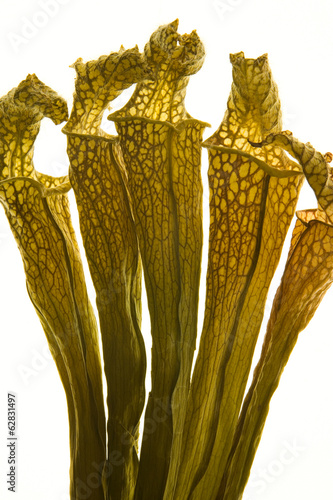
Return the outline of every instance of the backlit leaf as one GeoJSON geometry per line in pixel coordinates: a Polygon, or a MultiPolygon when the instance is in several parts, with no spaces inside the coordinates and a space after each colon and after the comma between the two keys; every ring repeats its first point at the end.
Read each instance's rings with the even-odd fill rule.
{"type": "Polygon", "coordinates": [[[279,147],[253,148],[247,141],[265,137],[269,131],[281,130],[281,112],[276,84],[272,79],[266,55],[254,59],[245,59],[243,52],[230,56],[233,67],[233,83],[224,120],[213,136],[204,143],[209,152],[210,228],[205,317],[198,355],[192,379],[184,433],[182,455],[175,497],[180,500],[184,498],[198,499],[215,498],[229,454],[254,350],[263,315],[268,288],[279,260],[284,240],[294,212],[303,178],[300,167],[290,161],[279,147]]]}
{"type": "Polygon", "coordinates": [[[177,32],[178,20],[168,25],[160,27],[151,37],[145,48],[145,57],[155,79],[139,82],[128,104],[109,118],[115,121],[125,162],[136,228],[143,265],[152,329],[152,388],[149,398],[145,418],[145,425],[136,494],[137,499],[162,498],[170,462],[172,466],[170,488],[174,487],[173,478],[178,468],[181,439],[196,335],[198,298],[202,241],[202,188],[200,172],[200,144],[205,124],[190,117],[183,106],[189,76],[201,68],[204,56],[203,47],[196,33],[181,36],[177,32]]]}
{"type": "Polygon", "coordinates": [[[73,109],[69,120],[63,130],[68,139],[68,153],[70,160],[70,179],[74,189],[79,213],[81,232],[89,266],[96,292],[102,339],[107,388],[108,418],[108,469],[114,469],[108,476],[107,497],[116,500],[133,498],[138,468],[137,454],[139,423],[145,400],[145,382],[146,360],[144,344],[140,329],[141,317],[141,266],[135,229],[126,185],[127,181],[120,149],[116,138],[105,133],[100,127],[103,113],[109,103],[126,88],[149,74],[141,55],[136,48],[127,51],[123,50],[86,63],[79,59],[74,65],[77,73],[73,109]]]}
{"type": "MultiPolygon", "coordinates": [[[[51,178],[35,171],[32,162],[33,146],[43,116],[49,117],[57,124],[67,118],[67,107],[66,102],[34,75],[29,75],[27,79],[0,100],[1,154],[0,200],[3,205],[23,260],[29,296],[34,305],[43,327],[65,389],[68,405],[70,429],[71,475],[71,498],[76,500],[86,485],[87,477],[96,471],[95,463],[100,473],[103,468],[105,457],[105,422],[97,325],[87,294],[79,252],[71,222],[66,192],[71,188],[67,178],[51,178]]],[[[90,499],[101,500],[105,497],[99,482],[90,499]]]]}
{"type": "Polygon", "coordinates": [[[280,285],[274,300],[260,359],[255,369],[251,386],[246,396],[239,419],[232,449],[217,498],[229,499],[238,498],[242,493],[246,484],[268,412],[270,401],[277,387],[284,368],[296,343],[299,334],[308,324],[333,280],[333,226],[332,215],[333,185],[329,163],[333,156],[329,153],[323,155],[315,150],[310,143],[303,144],[288,131],[269,135],[259,145],[277,145],[285,150],[298,160],[310,185],[313,189],[318,200],[318,210],[297,211],[298,218],[294,229],[287,262],[280,285]]]}

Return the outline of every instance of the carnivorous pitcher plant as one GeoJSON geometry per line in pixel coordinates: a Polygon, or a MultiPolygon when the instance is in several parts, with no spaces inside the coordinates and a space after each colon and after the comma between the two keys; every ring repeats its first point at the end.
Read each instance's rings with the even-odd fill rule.
{"type": "Polygon", "coordinates": [[[224,118],[210,138],[202,139],[207,124],[189,115],[184,103],[189,78],[202,68],[206,51],[197,33],[178,34],[178,20],[155,30],[141,54],[138,48],[120,50],[86,63],[80,58],[72,65],[76,73],[73,107],[69,119],[66,101],[32,74],[0,100],[0,198],[24,264],[28,293],[43,328],[66,394],[69,420],[70,500],[241,500],[269,409],[269,404],[300,332],[306,327],[333,279],[333,180],[330,153],[319,154],[309,142],[305,144],[283,129],[279,92],[269,66],[267,54],[251,60],[241,52],[230,55],[233,80],[224,118]],[[36,171],[33,162],[34,143],[44,116],[58,124],[67,121],[62,130],[68,139],[69,176],[54,178],[36,171]],[[204,320],[201,333],[197,329],[203,235],[201,157],[207,150],[209,163],[210,225],[204,320]],[[264,313],[267,295],[290,226],[294,226],[287,262],[273,304],[260,357],[247,393],[246,387],[264,313]],[[79,249],[71,221],[68,190],[74,190],[85,254],[95,289],[100,331],[87,292],[79,249]],[[144,338],[149,332],[141,331],[141,294],[143,285],[147,294],[152,343],[151,390],[145,400],[146,353],[144,338]],[[107,116],[115,125],[116,135],[108,135],[101,126],[104,111],[123,91],[134,84],[133,94],[125,106],[107,116]],[[318,201],[318,208],[295,212],[303,182],[309,183],[318,201]],[[107,408],[105,413],[100,348],[103,352],[107,408]],[[143,423],[142,442],[139,438],[140,419],[143,423]]]}

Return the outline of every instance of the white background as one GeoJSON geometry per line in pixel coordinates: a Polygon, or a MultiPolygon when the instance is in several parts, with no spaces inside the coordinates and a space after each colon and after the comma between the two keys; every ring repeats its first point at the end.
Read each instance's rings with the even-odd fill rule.
{"type": "MultiPolygon", "coordinates": [[[[127,49],[137,44],[141,50],[151,34],[158,26],[180,18],[179,32],[184,33],[196,29],[206,48],[206,61],[200,72],[191,78],[186,103],[190,114],[213,125],[206,133],[206,138],[217,128],[223,117],[231,82],[229,54],[243,50],[247,57],[257,57],[267,51],[274,77],[279,86],[284,115],[284,126],[303,142],[310,141],[322,154],[333,149],[332,120],[333,4],[328,0],[307,1],[301,0],[234,0],[207,1],[190,0],[127,0],[119,1],[53,0],[53,14],[47,14],[41,0],[0,0],[0,95],[4,95],[30,73],[36,73],[39,78],[66,98],[70,109],[74,85],[74,70],[68,67],[80,56],[86,61],[117,50],[122,43],[127,49]]],[[[14,498],[6,489],[7,458],[6,439],[6,407],[7,391],[15,391],[18,399],[18,477],[17,500],[67,500],[69,459],[67,413],[64,393],[53,361],[49,359],[43,332],[27,296],[21,259],[2,209],[0,220],[0,498],[14,498]]],[[[332,383],[333,377],[332,357],[333,347],[331,312],[333,304],[333,288],[327,294],[308,328],[302,333],[272,401],[270,412],[244,499],[258,500],[333,499],[332,471],[333,463],[332,383]]],[[[35,165],[38,170],[57,176],[67,172],[66,138],[50,120],[45,119],[35,148],[35,165]]],[[[304,187],[298,208],[313,208],[317,205],[310,190],[304,187]]],[[[273,282],[268,301],[270,305],[281,276],[281,269],[273,282]]],[[[205,192],[205,236],[208,228],[208,196],[205,192]]],[[[146,318],[142,329],[149,345],[149,322],[146,318]]],[[[203,156],[203,173],[205,188],[207,163],[205,150],[203,156]]],[[[89,284],[93,304],[95,294],[89,284]]],[[[122,96],[119,107],[126,102],[122,96]]],[[[200,295],[204,300],[204,287],[200,295]]],[[[263,330],[259,342],[258,357],[263,330]]]]}

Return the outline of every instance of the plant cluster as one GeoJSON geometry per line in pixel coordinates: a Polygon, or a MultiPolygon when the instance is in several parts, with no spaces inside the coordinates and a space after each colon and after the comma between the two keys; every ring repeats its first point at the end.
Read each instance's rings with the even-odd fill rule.
{"type": "Polygon", "coordinates": [[[230,56],[234,78],[223,121],[214,134],[203,142],[203,133],[207,124],[190,116],[183,105],[189,77],[202,68],[205,52],[197,33],[179,35],[177,21],[156,29],[143,51],[122,49],[84,64],[81,58],[73,64],[76,74],[73,108],[68,119],[67,102],[32,74],[0,100],[0,198],[23,260],[28,293],[41,322],[66,393],[70,434],[70,499],[113,500],[237,500],[241,498],[262,432],[270,401],[299,334],[307,325],[333,279],[333,183],[329,153],[323,155],[282,129],[281,105],[266,54],[256,59],[245,58],[242,52],[230,56]],[[69,119],[63,129],[68,141],[69,175],[56,178],[36,172],[33,163],[34,144],[43,116],[58,124],[69,119]],[[247,395],[245,391],[268,292],[305,178],[317,196],[318,208],[298,212],[283,277],[274,300],[260,357],[247,395]],[[192,366],[197,337],[197,322],[203,234],[202,223],[202,184],[200,171],[202,146],[209,151],[210,226],[204,322],[193,373],[192,366]],[[98,326],[87,293],[80,254],[72,225],[67,192],[74,189],[85,251],[96,293],[107,389],[108,421],[105,417],[98,326]],[[141,302],[142,270],[148,299],[152,340],[151,390],[145,410],[142,446],[138,447],[140,418],[145,406],[146,349],[141,331],[141,302]],[[101,127],[102,117],[110,102],[135,83],[135,88],[128,104],[107,117],[115,123],[117,136],[108,135],[101,127]]]}

